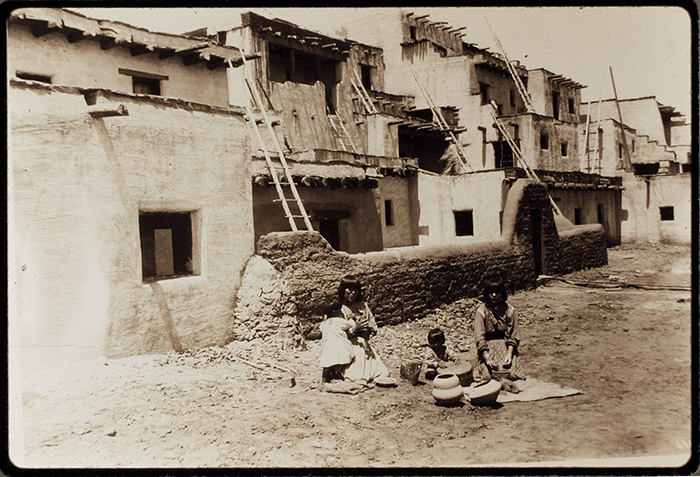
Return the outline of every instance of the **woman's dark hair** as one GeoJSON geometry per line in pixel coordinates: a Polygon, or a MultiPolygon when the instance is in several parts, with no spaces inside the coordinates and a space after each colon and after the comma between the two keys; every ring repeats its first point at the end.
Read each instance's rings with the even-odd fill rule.
{"type": "Polygon", "coordinates": [[[362,284],[355,275],[350,274],[345,276],[341,279],[340,284],[338,290],[338,300],[340,303],[344,303],[345,291],[349,289],[353,290],[357,290],[358,294],[356,301],[360,301],[363,300],[362,291],[362,284]]]}
{"type": "Polygon", "coordinates": [[[493,292],[500,293],[503,301],[507,301],[507,296],[508,296],[506,287],[502,279],[497,278],[493,278],[485,281],[483,289],[483,293],[482,297],[485,302],[488,302],[488,295],[493,292]]]}
{"type": "Polygon", "coordinates": [[[428,334],[428,343],[430,344],[437,343],[444,344],[445,340],[445,336],[443,331],[439,328],[433,328],[435,329],[430,330],[428,334]]]}

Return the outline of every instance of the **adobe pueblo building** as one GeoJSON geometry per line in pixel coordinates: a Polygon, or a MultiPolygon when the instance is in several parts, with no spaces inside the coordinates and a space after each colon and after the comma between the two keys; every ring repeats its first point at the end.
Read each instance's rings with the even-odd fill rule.
{"type": "MultiPolygon", "coordinates": [[[[511,289],[534,287],[539,274],[558,274],[607,263],[606,246],[621,243],[627,222],[645,220],[634,206],[624,211],[627,174],[606,164],[587,167],[590,142],[580,142],[590,120],[582,121],[579,83],[543,69],[530,69],[463,40],[463,34],[400,10],[387,10],[387,17],[347,26],[348,39],[300,28],[286,21],[245,13],[235,25],[218,31],[206,28],[181,35],[156,33],[117,22],[93,19],[64,9],[22,8],[12,11],[8,22],[9,200],[10,338],[25,369],[105,355],[112,357],[223,345],[233,340],[274,337],[279,329],[308,335],[332,297],[341,274],[353,271],[374,284],[369,297],[380,324],[420,318],[433,307],[476,294],[485,275],[506,273],[511,289]],[[249,297],[263,297],[264,307],[249,297]]],[[[673,169],[682,148],[659,153],[660,172],[673,169]]],[[[635,164],[646,164],[643,141],[637,140],[635,164]]],[[[618,126],[611,119],[595,120],[601,131],[618,126]]],[[[642,125],[625,125],[628,134],[642,134],[642,125]]],[[[684,166],[678,169],[681,183],[689,176],[684,166]]],[[[674,216],[681,220],[686,209],[678,205],[674,216]]],[[[602,159],[615,148],[600,148],[602,159]]]]}

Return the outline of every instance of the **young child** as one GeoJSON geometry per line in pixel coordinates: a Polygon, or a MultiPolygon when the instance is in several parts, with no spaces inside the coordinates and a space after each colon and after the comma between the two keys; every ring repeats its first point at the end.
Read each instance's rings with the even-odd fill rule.
{"type": "Polygon", "coordinates": [[[426,379],[430,380],[434,379],[441,370],[458,364],[460,360],[459,356],[445,345],[446,339],[443,331],[439,328],[434,328],[428,334],[428,340],[429,348],[427,349],[424,361],[427,364],[426,379]]]}

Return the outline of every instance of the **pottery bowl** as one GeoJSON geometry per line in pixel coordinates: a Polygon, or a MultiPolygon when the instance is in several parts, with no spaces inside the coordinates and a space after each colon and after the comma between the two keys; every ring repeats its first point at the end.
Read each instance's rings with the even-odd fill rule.
{"type": "Polygon", "coordinates": [[[485,384],[477,386],[472,386],[464,388],[465,394],[470,400],[471,404],[480,406],[487,405],[491,405],[495,403],[502,388],[501,384],[498,381],[492,380],[485,384]]]}
{"type": "Polygon", "coordinates": [[[388,377],[381,377],[374,379],[374,383],[378,386],[383,387],[392,387],[396,385],[397,381],[396,379],[388,377]]]}

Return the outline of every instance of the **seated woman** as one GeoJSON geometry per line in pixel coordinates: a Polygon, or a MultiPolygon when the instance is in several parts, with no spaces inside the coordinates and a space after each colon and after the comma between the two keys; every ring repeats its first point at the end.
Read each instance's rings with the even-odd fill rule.
{"type": "Polygon", "coordinates": [[[489,280],[484,284],[482,302],[474,313],[474,335],[477,351],[477,365],[475,366],[474,377],[476,381],[483,381],[493,378],[500,381],[506,391],[515,392],[519,391],[511,381],[523,378],[519,367],[518,350],[520,343],[519,324],[515,310],[507,301],[507,293],[504,283],[500,280],[489,280]]]}
{"type": "Polygon", "coordinates": [[[341,378],[345,380],[364,385],[370,384],[376,378],[389,376],[388,370],[370,344],[369,340],[377,331],[377,326],[372,313],[362,297],[361,284],[354,275],[347,275],[341,280],[338,292],[338,301],[329,313],[329,317],[321,326],[322,336],[321,365],[324,370],[324,378],[329,380],[341,378]]]}

